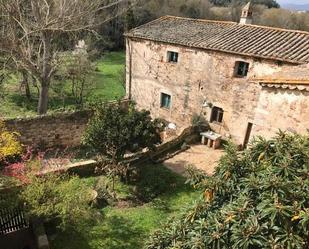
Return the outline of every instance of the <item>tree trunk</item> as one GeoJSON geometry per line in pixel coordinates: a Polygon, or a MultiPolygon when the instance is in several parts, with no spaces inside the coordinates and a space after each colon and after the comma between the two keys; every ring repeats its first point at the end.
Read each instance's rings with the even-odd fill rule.
{"type": "Polygon", "coordinates": [[[28,100],[31,100],[31,94],[29,85],[28,76],[29,76],[27,71],[25,70],[23,70],[21,71],[22,77],[21,87],[19,88],[23,89],[24,87],[25,91],[25,94],[28,100]]]}
{"type": "Polygon", "coordinates": [[[43,48],[42,65],[42,72],[40,80],[40,91],[38,107],[38,113],[39,115],[46,114],[48,106],[48,94],[51,77],[51,70],[52,72],[51,65],[51,41],[50,34],[43,32],[42,35],[43,48]]]}
{"type": "Polygon", "coordinates": [[[30,100],[31,100],[31,94],[28,79],[25,86],[25,91],[27,99],[30,100]]]}
{"type": "Polygon", "coordinates": [[[36,78],[32,76],[32,82],[33,88],[34,86],[37,90],[37,98],[39,98],[40,93],[40,89],[37,83],[37,82],[36,78]]]}
{"type": "Polygon", "coordinates": [[[31,100],[31,94],[29,85],[28,74],[29,73],[25,72],[23,78],[24,76],[24,81],[25,93],[28,100],[31,100]]]}
{"type": "Polygon", "coordinates": [[[48,97],[49,85],[47,84],[41,84],[39,99],[38,108],[38,114],[41,115],[46,114],[48,106],[48,97]]]}

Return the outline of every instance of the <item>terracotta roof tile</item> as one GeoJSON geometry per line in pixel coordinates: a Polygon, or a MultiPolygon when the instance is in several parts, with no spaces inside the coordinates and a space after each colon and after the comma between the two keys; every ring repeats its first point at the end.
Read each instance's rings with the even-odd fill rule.
{"type": "Polygon", "coordinates": [[[210,50],[214,50],[224,52],[282,61],[299,64],[309,63],[309,32],[282,29],[253,25],[246,25],[233,22],[213,21],[169,16],[165,16],[151,22],[136,28],[126,33],[127,37],[137,38],[180,45],[210,50]]]}

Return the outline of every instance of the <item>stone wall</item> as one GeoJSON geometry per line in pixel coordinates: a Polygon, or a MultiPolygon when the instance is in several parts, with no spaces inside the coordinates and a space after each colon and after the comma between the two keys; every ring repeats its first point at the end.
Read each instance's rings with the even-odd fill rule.
{"type": "Polygon", "coordinates": [[[24,145],[37,146],[51,147],[60,146],[77,146],[80,144],[81,138],[85,130],[87,124],[92,114],[92,111],[79,111],[72,113],[64,113],[52,115],[41,116],[30,118],[22,118],[5,120],[6,125],[9,130],[15,131],[20,134],[20,140],[24,145]]]}
{"type": "MultiPolygon", "coordinates": [[[[20,140],[24,145],[37,146],[51,147],[62,146],[67,146],[72,147],[80,145],[81,139],[83,135],[89,120],[93,113],[91,110],[87,110],[70,113],[62,113],[51,115],[47,115],[28,118],[7,119],[5,122],[6,125],[9,130],[18,132],[20,135],[20,140]]],[[[129,101],[125,99],[121,102],[124,107],[127,107],[129,102],[129,101]]],[[[110,104],[117,103],[112,101],[110,104]]]]}
{"type": "Polygon", "coordinates": [[[256,83],[249,83],[247,78],[269,75],[291,65],[283,65],[279,63],[224,53],[201,50],[142,40],[127,40],[127,96],[131,95],[132,99],[137,102],[138,107],[150,110],[153,117],[160,117],[177,124],[180,133],[182,128],[191,125],[191,119],[193,114],[203,115],[206,120],[210,120],[211,111],[211,107],[207,107],[204,103],[209,103],[213,106],[221,107],[224,110],[223,123],[212,123],[211,128],[222,135],[226,138],[231,138],[238,144],[243,144],[247,128],[249,122],[253,122],[258,101],[261,90],[261,86],[256,83]],[[245,61],[250,64],[249,73],[246,78],[240,78],[234,77],[235,61],[245,61]],[[160,96],[162,92],[171,95],[171,109],[160,108],[160,96]],[[173,63],[167,62],[167,51],[174,51],[179,53],[178,63],[173,63]],[[130,57],[132,61],[130,64],[130,57]]]}
{"type": "Polygon", "coordinates": [[[262,135],[267,138],[270,138],[276,134],[278,130],[302,133],[306,133],[309,126],[309,91],[303,91],[287,89],[263,87],[256,110],[252,134],[253,136],[262,135]]]}

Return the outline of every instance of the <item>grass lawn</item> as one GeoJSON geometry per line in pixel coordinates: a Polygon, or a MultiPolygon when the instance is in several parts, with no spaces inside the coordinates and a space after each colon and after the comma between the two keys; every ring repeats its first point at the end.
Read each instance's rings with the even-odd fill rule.
{"type": "MultiPolygon", "coordinates": [[[[161,165],[149,165],[144,168],[150,171],[157,181],[149,179],[145,176],[143,186],[147,188],[145,182],[149,181],[149,187],[157,188],[156,184],[165,184],[164,191],[150,202],[135,207],[125,208],[109,206],[100,210],[103,215],[102,220],[95,225],[85,225],[82,232],[77,232],[71,231],[60,232],[55,236],[50,239],[51,245],[51,249],[74,249],[78,248],[85,249],[136,249],[143,248],[144,244],[151,232],[159,228],[162,223],[166,222],[168,218],[179,216],[182,210],[192,203],[194,199],[198,198],[199,193],[195,191],[189,186],[184,184],[185,180],[182,176],[177,175],[161,165]]],[[[130,196],[130,186],[119,184],[116,185],[117,192],[130,196]]],[[[95,178],[86,179],[91,185],[95,180],[95,178]]]]}
{"type": "MultiPolygon", "coordinates": [[[[125,93],[125,90],[122,83],[123,79],[120,72],[123,72],[125,65],[125,54],[122,50],[121,52],[111,52],[102,57],[101,59],[96,62],[96,67],[97,69],[91,79],[93,83],[86,97],[85,102],[90,102],[96,99],[107,101],[117,99],[123,97],[125,93]]],[[[8,79],[4,87],[4,98],[0,98],[0,117],[32,116],[36,114],[37,104],[38,100],[37,95],[37,89],[31,85],[32,100],[27,100],[23,93],[20,92],[19,85],[20,80],[18,75],[12,75],[10,79],[8,79]]],[[[54,85],[51,84],[49,104],[49,112],[54,112],[66,110],[71,110],[75,109],[74,101],[70,96],[70,87],[66,85],[65,90],[67,97],[63,98],[53,90],[54,85]]]]}

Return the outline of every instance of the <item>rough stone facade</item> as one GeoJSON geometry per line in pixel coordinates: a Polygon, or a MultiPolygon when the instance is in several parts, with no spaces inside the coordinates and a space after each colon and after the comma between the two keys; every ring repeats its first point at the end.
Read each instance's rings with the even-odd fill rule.
{"type": "Polygon", "coordinates": [[[224,112],[222,124],[214,122],[210,124],[212,129],[240,145],[244,143],[249,122],[253,124],[251,136],[257,134],[272,133],[280,128],[288,128],[281,123],[288,118],[294,120],[291,124],[296,131],[304,131],[304,124],[299,124],[308,112],[307,106],[309,104],[305,98],[296,100],[297,111],[306,113],[301,117],[294,114],[281,115],[283,107],[276,107],[276,97],[286,104],[286,109],[293,113],[293,107],[289,105],[291,96],[290,92],[284,92],[279,96],[265,89],[257,82],[249,82],[248,78],[262,78],[289,67],[293,67],[292,64],[229,54],[220,52],[210,51],[133,38],[127,38],[127,96],[134,100],[139,108],[150,110],[153,116],[163,118],[176,124],[179,132],[185,127],[190,126],[193,114],[203,115],[209,122],[213,105],[222,108],[224,112]],[[238,60],[249,63],[249,71],[247,77],[239,78],[234,76],[235,64],[238,60]],[[160,107],[161,92],[171,96],[171,107],[167,109],[160,107]],[[178,63],[167,62],[167,51],[179,52],[178,63]],[[263,110],[269,108],[267,116],[263,110]],[[273,101],[274,105],[264,106],[273,101]]]}
{"type": "Polygon", "coordinates": [[[72,113],[51,115],[42,116],[31,118],[13,119],[5,120],[6,125],[9,130],[15,131],[20,134],[20,140],[22,144],[36,147],[37,146],[51,147],[60,146],[77,146],[80,144],[81,138],[85,130],[87,124],[92,113],[91,111],[80,111],[72,113]]]}
{"type": "Polygon", "coordinates": [[[284,131],[288,131],[300,133],[306,133],[307,129],[309,129],[309,91],[303,91],[287,89],[278,89],[263,87],[262,89],[257,107],[255,111],[254,125],[252,134],[257,135],[262,135],[268,138],[272,137],[280,129],[284,131]]]}

